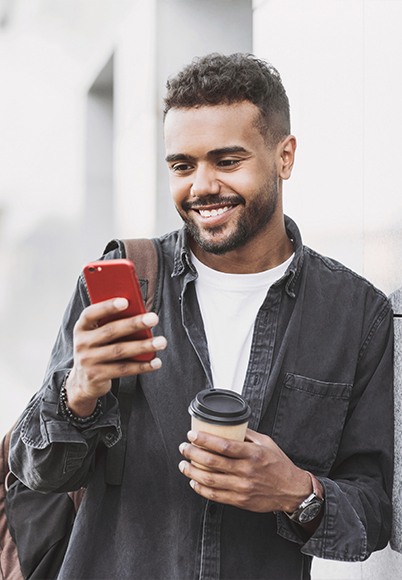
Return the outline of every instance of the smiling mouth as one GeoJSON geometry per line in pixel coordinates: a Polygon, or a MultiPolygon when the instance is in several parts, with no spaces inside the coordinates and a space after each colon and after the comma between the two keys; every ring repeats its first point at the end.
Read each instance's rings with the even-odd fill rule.
{"type": "Polygon", "coordinates": [[[234,207],[235,206],[223,206],[223,207],[208,209],[203,208],[201,209],[192,208],[196,211],[202,216],[200,217],[206,218],[219,216],[225,213],[234,207]]]}

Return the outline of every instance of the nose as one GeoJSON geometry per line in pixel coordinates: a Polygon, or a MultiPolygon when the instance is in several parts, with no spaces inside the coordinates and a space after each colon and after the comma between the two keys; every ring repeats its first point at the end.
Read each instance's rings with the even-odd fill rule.
{"type": "Polygon", "coordinates": [[[202,197],[202,196],[218,194],[220,193],[220,184],[218,180],[214,169],[207,165],[200,164],[197,168],[193,175],[193,181],[191,186],[190,191],[191,196],[196,197],[202,197]]]}

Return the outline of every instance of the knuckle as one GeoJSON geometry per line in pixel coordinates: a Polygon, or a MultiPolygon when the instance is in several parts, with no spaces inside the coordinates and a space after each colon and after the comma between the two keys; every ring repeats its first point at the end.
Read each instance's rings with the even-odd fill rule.
{"type": "Polygon", "coordinates": [[[119,359],[124,358],[125,354],[125,350],[123,345],[121,344],[123,343],[117,343],[113,344],[111,352],[112,358],[117,359],[119,359]]]}
{"type": "Polygon", "coordinates": [[[222,455],[230,455],[233,445],[231,441],[228,439],[222,439],[221,450],[222,455]]]}
{"type": "Polygon", "coordinates": [[[86,343],[82,340],[81,340],[77,337],[75,341],[74,342],[74,346],[75,350],[77,353],[81,353],[85,350],[86,346],[86,343]]]}
{"type": "Polygon", "coordinates": [[[217,457],[211,454],[207,454],[203,460],[204,465],[213,471],[215,467],[216,469],[217,463],[217,457]]]}
{"type": "Polygon", "coordinates": [[[112,324],[105,324],[99,328],[99,333],[101,337],[102,341],[107,342],[107,343],[112,341],[115,337],[115,335],[112,324]]]}
{"type": "Polygon", "coordinates": [[[218,497],[216,492],[215,489],[211,488],[209,488],[208,493],[208,499],[212,501],[217,501],[218,497]]]}
{"type": "MultiPolygon", "coordinates": [[[[91,367],[92,360],[90,356],[87,353],[80,356],[79,357],[79,363],[82,369],[88,369],[91,367]]],[[[87,370],[85,371],[88,372],[87,370]]]]}
{"type": "Polygon", "coordinates": [[[243,493],[239,493],[241,494],[238,494],[238,504],[244,508],[248,508],[247,507],[250,503],[250,498],[247,494],[243,493]]]}
{"type": "Polygon", "coordinates": [[[87,306],[81,313],[76,323],[75,324],[75,329],[80,329],[81,326],[84,326],[88,324],[89,323],[88,308],[87,306]]]}
{"type": "Polygon", "coordinates": [[[242,475],[246,483],[247,481],[249,486],[255,488],[258,475],[257,474],[255,467],[251,464],[244,466],[242,473],[242,475]]]}
{"type": "Polygon", "coordinates": [[[128,319],[127,318],[127,322],[129,325],[130,330],[135,332],[143,328],[144,325],[141,324],[141,319],[137,316],[135,316],[128,319]]]}
{"type": "Polygon", "coordinates": [[[244,478],[241,483],[242,493],[245,497],[247,497],[255,491],[255,486],[254,482],[250,479],[246,478],[244,478]]]}
{"type": "Polygon", "coordinates": [[[123,361],[118,364],[118,370],[119,376],[126,376],[130,374],[132,374],[131,371],[129,363],[125,361],[123,361]]]}
{"type": "Polygon", "coordinates": [[[258,461],[262,460],[265,456],[266,451],[265,450],[262,446],[257,446],[259,445],[255,446],[254,453],[258,461]]]}
{"type": "Polygon", "coordinates": [[[94,383],[98,377],[98,373],[95,368],[91,367],[87,369],[85,375],[86,375],[86,379],[88,383],[94,383]]]}
{"type": "Polygon", "coordinates": [[[139,362],[139,371],[141,373],[145,373],[150,371],[155,370],[150,364],[149,362],[139,362]]]}
{"type": "Polygon", "coordinates": [[[259,446],[255,445],[252,452],[250,458],[253,463],[258,464],[262,463],[262,462],[264,458],[264,454],[263,449],[259,446]]]}
{"type": "Polygon", "coordinates": [[[215,485],[215,479],[212,475],[207,473],[204,477],[204,485],[211,488],[212,487],[215,485]]]}

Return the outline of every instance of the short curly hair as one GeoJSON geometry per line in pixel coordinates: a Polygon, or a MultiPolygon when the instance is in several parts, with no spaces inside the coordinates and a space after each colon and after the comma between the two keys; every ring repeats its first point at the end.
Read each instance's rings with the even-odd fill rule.
{"type": "Polygon", "coordinates": [[[284,137],[290,134],[290,120],[289,101],[279,73],[272,65],[247,53],[236,53],[229,55],[212,53],[205,56],[196,58],[176,75],[168,80],[166,84],[167,91],[164,101],[164,118],[170,109],[179,108],[187,108],[237,103],[250,100],[260,111],[257,121],[258,129],[267,141],[277,143],[284,137]]]}

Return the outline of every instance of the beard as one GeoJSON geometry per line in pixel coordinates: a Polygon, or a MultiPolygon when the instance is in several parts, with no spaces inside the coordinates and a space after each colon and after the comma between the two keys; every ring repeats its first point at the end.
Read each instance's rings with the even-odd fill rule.
{"type": "MultiPolygon", "coordinates": [[[[224,238],[219,237],[227,226],[225,225],[209,228],[205,231],[185,213],[194,204],[183,203],[183,212],[179,212],[188,233],[195,243],[204,251],[217,255],[221,255],[244,246],[249,241],[264,229],[270,222],[276,210],[278,202],[278,183],[273,175],[267,182],[255,195],[253,199],[246,204],[244,197],[238,194],[234,197],[228,197],[216,195],[208,196],[204,199],[204,205],[211,203],[222,203],[226,202],[237,205],[241,204],[245,208],[235,224],[233,231],[224,238]]],[[[202,199],[196,204],[197,208],[202,207],[202,199]]]]}

